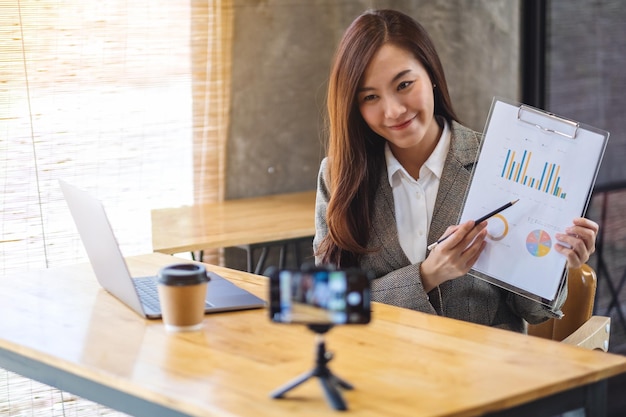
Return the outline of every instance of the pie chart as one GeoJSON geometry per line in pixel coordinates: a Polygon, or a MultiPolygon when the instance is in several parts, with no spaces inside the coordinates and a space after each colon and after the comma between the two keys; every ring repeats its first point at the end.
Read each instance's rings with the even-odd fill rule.
{"type": "Polygon", "coordinates": [[[536,257],[541,257],[546,255],[549,253],[552,244],[550,236],[546,231],[538,229],[533,231],[529,233],[526,239],[526,248],[530,254],[536,257]]]}

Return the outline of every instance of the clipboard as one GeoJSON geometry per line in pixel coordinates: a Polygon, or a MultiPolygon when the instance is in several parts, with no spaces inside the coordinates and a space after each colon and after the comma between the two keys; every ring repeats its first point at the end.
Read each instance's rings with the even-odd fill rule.
{"type": "Polygon", "coordinates": [[[470,182],[466,191],[464,204],[458,223],[477,218],[510,201],[519,199],[518,203],[488,219],[487,245],[469,274],[545,305],[553,310],[566,281],[566,259],[554,249],[556,233],[564,233],[574,218],[583,216],[588,206],[609,137],[609,132],[520,103],[494,97],[470,182]]]}

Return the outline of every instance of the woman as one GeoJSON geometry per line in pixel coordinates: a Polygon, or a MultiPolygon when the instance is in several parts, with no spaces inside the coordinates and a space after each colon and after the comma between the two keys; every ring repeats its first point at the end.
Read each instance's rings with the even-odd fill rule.
{"type": "MultiPolygon", "coordinates": [[[[356,266],[373,272],[377,278],[372,282],[372,300],[430,313],[521,332],[525,331],[524,320],[534,324],[559,315],[567,293],[563,294],[553,311],[543,305],[467,275],[486,244],[486,221],[476,225],[471,221],[456,225],[481,139],[479,134],[461,125],[452,107],[442,66],[432,41],[422,25],[396,10],[366,11],[354,21],[345,32],[334,57],[328,88],[329,143],[327,156],[322,162],[319,173],[316,207],[316,232],[314,248],[317,264],[333,264],[341,268],[356,266]],[[452,236],[428,252],[427,245],[453,232],[452,236]]],[[[554,247],[566,257],[569,267],[581,267],[594,251],[598,225],[588,219],[576,218],[565,233],[555,235],[561,244],[554,247]]]]}

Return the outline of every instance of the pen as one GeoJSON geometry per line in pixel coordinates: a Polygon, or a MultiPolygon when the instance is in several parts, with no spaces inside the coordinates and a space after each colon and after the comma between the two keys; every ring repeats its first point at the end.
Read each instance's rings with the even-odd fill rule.
{"type": "MultiPolygon", "coordinates": [[[[500,207],[485,215],[476,220],[475,221],[475,225],[480,223],[501,212],[510,207],[519,201],[518,199],[507,203],[500,207]]],[[[433,249],[440,243],[450,237],[452,233],[443,237],[437,241],[428,246],[429,251],[433,249]]]]}

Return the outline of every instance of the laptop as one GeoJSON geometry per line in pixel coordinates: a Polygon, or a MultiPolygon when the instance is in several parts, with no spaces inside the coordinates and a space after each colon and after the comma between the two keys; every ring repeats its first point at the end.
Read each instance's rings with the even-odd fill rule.
{"type": "MultiPolygon", "coordinates": [[[[88,193],[60,179],[59,183],[99,284],[106,290],[141,316],[150,319],[162,318],[158,299],[157,276],[132,278],[112,229],[102,203],[88,193]]],[[[208,270],[209,281],[205,303],[205,312],[209,313],[261,308],[266,305],[265,301],[208,270]]]]}

